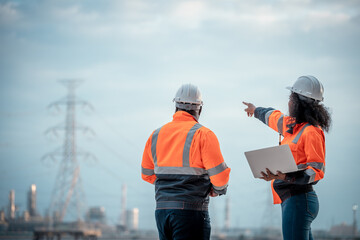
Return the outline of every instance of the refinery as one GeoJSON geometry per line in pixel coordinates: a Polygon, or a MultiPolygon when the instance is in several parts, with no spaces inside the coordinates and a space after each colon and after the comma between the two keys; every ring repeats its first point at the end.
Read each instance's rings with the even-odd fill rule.
{"type": "MultiPolygon", "coordinates": [[[[22,239],[26,240],[35,239],[114,239],[142,239],[147,240],[158,239],[157,230],[145,230],[139,229],[139,209],[135,208],[131,209],[126,209],[126,186],[122,186],[122,203],[119,223],[115,225],[108,225],[105,208],[100,206],[94,207],[90,207],[86,212],[84,218],[73,222],[61,221],[57,212],[43,216],[38,213],[36,205],[37,198],[36,189],[36,185],[31,184],[27,193],[27,209],[20,212],[15,203],[15,191],[10,189],[8,205],[1,208],[0,215],[0,239],[22,239]]],[[[280,228],[263,228],[255,229],[230,227],[230,219],[229,202],[228,200],[225,209],[226,218],[224,227],[220,229],[213,229],[211,239],[216,240],[233,240],[237,239],[260,240],[278,240],[282,239],[280,228]]],[[[344,223],[332,226],[330,230],[313,230],[315,239],[327,239],[331,240],[360,239],[359,233],[357,229],[357,222],[356,218],[357,204],[352,207],[354,219],[352,224],[348,224],[344,223]]]]}

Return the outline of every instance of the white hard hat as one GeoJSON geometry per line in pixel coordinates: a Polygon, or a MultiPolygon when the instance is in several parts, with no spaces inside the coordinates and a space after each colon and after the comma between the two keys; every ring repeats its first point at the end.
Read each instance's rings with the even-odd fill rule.
{"type": "Polygon", "coordinates": [[[191,84],[183,84],[178,90],[173,101],[176,102],[176,107],[187,110],[199,110],[200,108],[203,104],[202,97],[198,87],[191,84]]]}
{"type": "Polygon", "coordinates": [[[300,95],[302,95],[299,97],[303,100],[308,100],[312,99],[318,101],[323,101],[323,94],[324,90],[323,86],[319,80],[313,76],[308,75],[306,76],[302,76],[298,78],[295,82],[292,87],[288,87],[286,88],[292,91],[300,95]],[[306,97],[305,98],[301,97],[302,96],[306,97]]]}

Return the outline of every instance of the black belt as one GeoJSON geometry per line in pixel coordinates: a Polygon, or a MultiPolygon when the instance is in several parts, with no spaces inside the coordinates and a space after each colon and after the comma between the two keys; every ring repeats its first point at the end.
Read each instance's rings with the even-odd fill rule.
{"type": "Polygon", "coordinates": [[[193,202],[175,201],[158,201],[156,204],[156,208],[157,210],[162,209],[177,209],[190,210],[207,211],[208,209],[208,203],[206,202],[193,202]]]}
{"type": "Polygon", "coordinates": [[[313,186],[311,185],[307,185],[299,187],[298,187],[291,189],[290,190],[290,195],[292,196],[301,194],[309,192],[314,191],[313,188],[313,186]]]}

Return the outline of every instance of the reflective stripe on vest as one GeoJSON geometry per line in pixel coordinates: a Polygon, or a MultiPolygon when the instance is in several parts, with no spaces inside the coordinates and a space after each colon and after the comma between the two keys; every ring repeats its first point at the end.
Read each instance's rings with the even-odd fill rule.
{"type": "Polygon", "coordinates": [[[141,167],[142,171],[142,174],[149,176],[155,175],[154,174],[154,169],[149,169],[141,167]]]}
{"type": "Polygon", "coordinates": [[[276,110],[271,110],[267,112],[266,111],[265,117],[265,121],[266,125],[270,126],[269,125],[269,121],[270,115],[276,110]]]}
{"type": "Polygon", "coordinates": [[[207,173],[207,171],[206,170],[202,168],[188,167],[155,167],[155,169],[154,169],[156,174],[174,174],[193,175],[203,175],[207,173]]]}
{"type": "Polygon", "coordinates": [[[187,134],[183,150],[183,160],[182,158],[183,166],[181,167],[159,167],[157,164],[157,157],[156,150],[158,135],[161,129],[161,128],[155,130],[152,137],[152,141],[151,150],[154,162],[155,168],[155,174],[173,174],[196,175],[203,175],[207,173],[206,169],[200,168],[190,167],[190,149],[192,141],[197,130],[203,126],[197,122],[189,131],[187,134]]]}
{"type": "Polygon", "coordinates": [[[293,140],[292,143],[297,144],[297,143],[300,138],[302,134],[306,127],[307,129],[308,125],[309,127],[310,125],[308,122],[298,133],[293,140]]]}
{"type": "Polygon", "coordinates": [[[304,164],[300,164],[298,165],[298,169],[303,169],[307,167],[308,166],[310,166],[316,169],[323,171],[325,170],[324,163],[320,162],[311,162],[304,164]]]}
{"type": "Polygon", "coordinates": [[[222,172],[228,168],[228,167],[225,162],[223,162],[215,167],[208,169],[208,174],[210,177],[218,174],[222,172]]]}
{"type": "Polygon", "coordinates": [[[278,133],[282,135],[283,135],[283,124],[284,114],[282,114],[277,123],[278,133]]]}
{"type": "Polygon", "coordinates": [[[198,129],[202,127],[202,125],[198,123],[196,123],[189,131],[187,135],[183,151],[183,167],[189,167],[190,165],[189,157],[190,153],[190,149],[193,138],[195,133],[198,129]]]}
{"type": "Polygon", "coordinates": [[[157,143],[158,135],[161,129],[161,127],[157,129],[156,129],[153,134],[152,137],[152,141],[151,150],[154,163],[155,167],[157,166],[157,160],[156,147],[157,143]]]}

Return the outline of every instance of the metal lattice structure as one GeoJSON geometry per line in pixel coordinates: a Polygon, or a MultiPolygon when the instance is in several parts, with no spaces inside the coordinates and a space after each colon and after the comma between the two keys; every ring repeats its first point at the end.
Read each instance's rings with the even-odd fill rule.
{"type": "Polygon", "coordinates": [[[85,212],[85,196],[82,187],[80,175],[80,167],[78,161],[78,157],[87,157],[91,155],[90,153],[78,151],[76,141],[76,134],[79,129],[85,132],[89,131],[92,132],[92,130],[77,123],[76,118],[76,105],[88,106],[92,109],[91,105],[84,101],[77,99],[75,93],[75,89],[81,82],[81,80],[69,80],[62,80],[58,82],[62,83],[67,89],[68,93],[66,97],[49,105],[49,108],[54,108],[59,110],[65,105],[66,113],[65,124],[60,124],[47,130],[46,133],[53,132],[56,136],[58,131],[64,131],[64,141],[63,146],[51,153],[44,156],[44,158],[50,158],[54,160],[61,158],[58,171],[56,178],[51,200],[49,211],[50,214],[54,214],[53,220],[56,222],[61,222],[65,220],[65,218],[70,219],[75,217],[77,221],[82,220],[85,212]],[[74,216],[68,216],[70,212],[74,216]]]}

